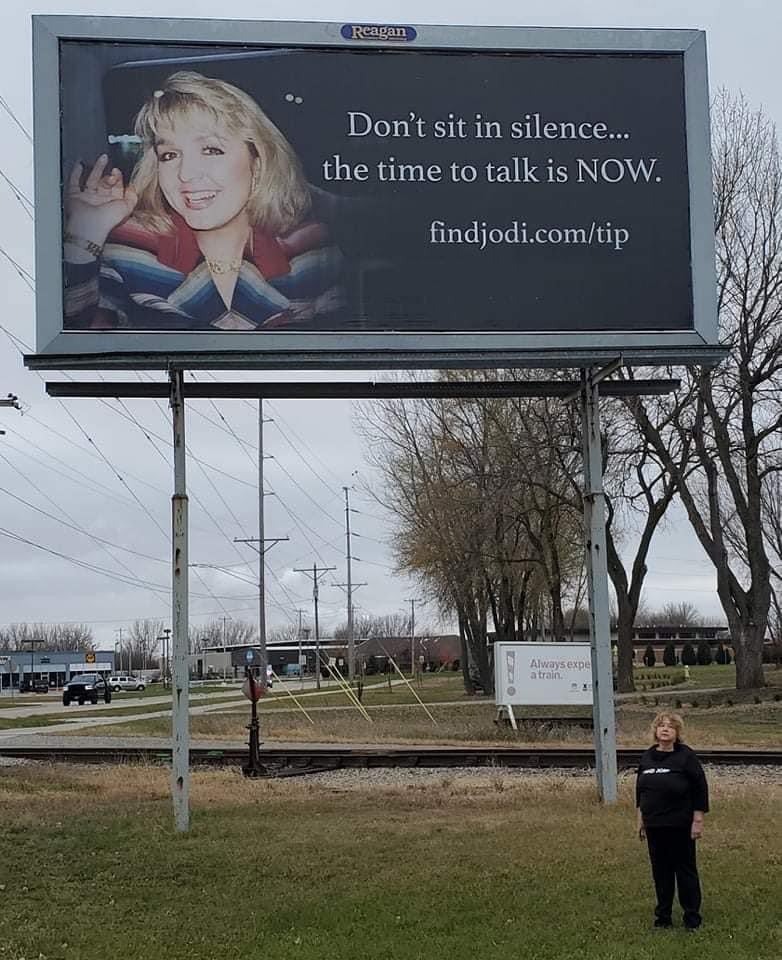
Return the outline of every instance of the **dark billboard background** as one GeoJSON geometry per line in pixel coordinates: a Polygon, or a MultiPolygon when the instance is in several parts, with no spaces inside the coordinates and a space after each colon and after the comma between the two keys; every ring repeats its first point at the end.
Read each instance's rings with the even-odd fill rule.
{"type": "MultiPolygon", "coordinates": [[[[682,55],[466,53],[400,50],[259,50],[255,49],[62,42],[63,138],[64,177],[76,157],[90,161],[106,148],[106,137],[132,133],[132,121],[143,101],[168,75],[183,67],[230,81],[251,94],[294,146],[316,191],[319,210],[330,220],[349,265],[351,311],[346,330],[490,332],[693,329],[682,55]],[[410,136],[385,136],[383,123],[367,136],[349,136],[351,110],[356,132],[372,121],[408,121],[410,136]],[[400,164],[420,165],[427,173],[427,182],[398,182],[400,164]],[[582,125],[580,136],[542,136],[544,123],[582,125]],[[336,179],[336,154],[350,169],[350,179],[336,179]]],[[[133,146],[114,144],[113,160],[128,173],[133,165],[133,146]]]]}

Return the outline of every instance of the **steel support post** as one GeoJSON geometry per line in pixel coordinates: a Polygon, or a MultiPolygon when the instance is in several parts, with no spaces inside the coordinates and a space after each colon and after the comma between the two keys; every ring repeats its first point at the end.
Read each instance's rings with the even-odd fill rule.
{"type": "Polygon", "coordinates": [[[605,803],[615,803],[617,798],[617,764],[609,601],[601,440],[600,431],[598,385],[591,370],[582,370],[581,400],[584,474],[584,512],[589,606],[593,699],[594,740],[598,790],[601,801],[605,803]]]}
{"type": "Polygon", "coordinates": [[[349,492],[349,487],[344,485],[345,505],[346,531],[347,607],[348,653],[348,664],[349,680],[352,686],[355,678],[355,642],[353,624],[352,581],[352,567],[351,542],[349,492]]]}
{"type": "Polygon", "coordinates": [[[172,606],[172,788],[176,831],[185,833],[189,828],[189,653],[188,630],[188,503],[186,489],[185,409],[183,393],[184,375],[182,370],[177,369],[170,372],[170,403],[172,411],[174,451],[174,494],[172,498],[172,541],[173,563],[172,606]]]}
{"type": "Polygon", "coordinates": [[[316,690],[321,690],[321,660],[318,604],[319,600],[318,577],[318,572],[317,565],[313,565],[313,592],[314,614],[315,645],[316,647],[315,655],[316,663],[316,690]]]}
{"type": "Polygon", "coordinates": [[[266,627],[265,590],[265,554],[266,550],[265,531],[264,476],[264,445],[263,426],[264,422],[263,399],[259,399],[258,408],[258,494],[259,540],[258,544],[259,556],[259,645],[261,665],[260,682],[262,689],[266,690],[267,682],[267,665],[268,661],[266,627]]]}

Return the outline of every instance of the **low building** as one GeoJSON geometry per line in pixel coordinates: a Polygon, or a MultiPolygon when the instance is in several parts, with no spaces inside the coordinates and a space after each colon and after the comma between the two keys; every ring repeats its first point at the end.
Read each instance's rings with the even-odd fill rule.
{"type": "Polygon", "coordinates": [[[47,680],[50,688],[60,688],[74,676],[81,674],[94,672],[111,675],[115,669],[114,651],[45,651],[41,650],[23,651],[0,650],[0,692],[17,689],[27,681],[47,680]]]}

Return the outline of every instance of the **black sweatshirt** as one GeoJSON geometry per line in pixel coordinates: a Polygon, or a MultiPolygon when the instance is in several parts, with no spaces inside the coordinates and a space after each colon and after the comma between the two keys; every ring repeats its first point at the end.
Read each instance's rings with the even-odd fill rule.
{"type": "Polygon", "coordinates": [[[708,786],[702,766],[695,753],[687,746],[677,742],[672,752],[661,751],[655,746],[643,753],[637,772],[636,791],[636,805],[641,809],[644,827],[685,827],[690,825],[694,810],[708,812],[708,786]]]}

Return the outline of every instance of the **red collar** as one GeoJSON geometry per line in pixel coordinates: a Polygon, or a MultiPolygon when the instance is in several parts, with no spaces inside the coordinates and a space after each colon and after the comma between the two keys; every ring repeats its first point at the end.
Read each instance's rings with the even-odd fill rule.
{"type": "MultiPolygon", "coordinates": [[[[160,262],[184,274],[189,274],[204,257],[196,242],[195,233],[178,214],[173,214],[172,218],[175,228],[175,232],[160,236],[157,247],[157,256],[160,262]]],[[[256,227],[253,233],[252,243],[247,245],[244,252],[244,258],[255,264],[264,278],[269,279],[290,273],[290,263],[277,238],[256,227]]]]}

